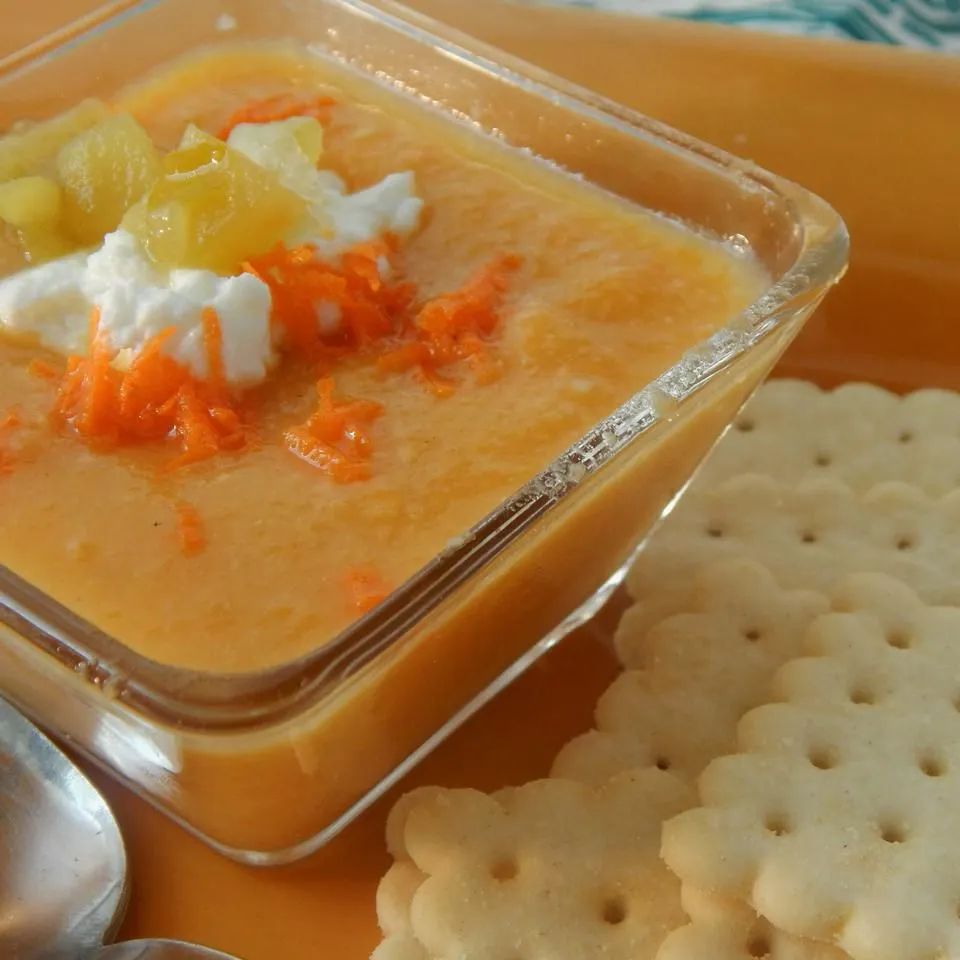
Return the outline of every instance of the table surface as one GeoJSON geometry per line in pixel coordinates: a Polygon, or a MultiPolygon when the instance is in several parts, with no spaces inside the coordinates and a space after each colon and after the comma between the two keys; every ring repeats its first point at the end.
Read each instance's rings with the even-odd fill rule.
{"type": "MultiPolygon", "coordinates": [[[[580,10],[525,9],[523,16],[506,15],[498,2],[470,4],[452,0],[417,0],[416,5],[501,47],[784,174],[825,196],[844,214],[853,235],[853,268],[786,358],[783,371],[831,382],[862,377],[900,388],[920,378],[925,383],[960,388],[960,336],[945,337],[947,326],[960,320],[960,221],[955,200],[960,194],[960,59],[862,45],[758,35],[702,25],[633,19],[580,10]]],[[[426,782],[493,788],[543,775],[560,743],[588,725],[593,702],[609,678],[609,658],[599,652],[600,630],[577,634],[545,658],[434,753],[396,790],[315,857],[287,868],[260,870],[239,866],[211,852],[139,800],[101,775],[94,775],[114,806],[128,843],[134,893],[122,936],[169,936],[202,942],[252,960],[361,960],[377,942],[373,891],[388,862],[381,838],[386,812],[399,791],[426,782]]],[[[0,55],[91,6],[91,0],[52,0],[34,5],[26,18],[19,0],[0,0],[0,15],[8,11],[0,55]]]]}

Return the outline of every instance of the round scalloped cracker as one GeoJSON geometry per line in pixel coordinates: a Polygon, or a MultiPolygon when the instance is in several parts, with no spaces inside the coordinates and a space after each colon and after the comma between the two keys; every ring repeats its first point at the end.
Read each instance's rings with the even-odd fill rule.
{"type": "Polygon", "coordinates": [[[405,845],[405,831],[407,817],[410,811],[419,804],[428,802],[434,794],[442,794],[446,792],[446,788],[432,785],[426,785],[416,788],[402,795],[393,805],[387,817],[385,834],[388,852],[396,859],[400,860],[409,858],[405,845]]]}
{"type": "MultiPolygon", "coordinates": [[[[665,935],[686,919],[680,907],[679,884],[659,859],[660,823],[694,801],[693,790],[671,775],[653,769],[621,776],[598,788],[561,780],[540,780],[491,795],[471,790],[431,791],[403,810],[403,844],[413,868],[425,876],[409,900],[410,933],[396,932],[381,944],[378,960],[406,960],[406,954],[383,951],[408,949],[411,940],[422,947],[424,958],[468,957],[472,960],[509,960],[548,956],[604,957],[608,960],[652,960],[665,935]]],[[[390,881],[397,901],[388,913],[408,898],[409,885],[390,881]]]]}
{"type": "Polygon", "coordinates": [[[837,611],[814,621],[806,638],[810,656],[788,662],[775,677],[774,692],[783,700],[751,711],[739,726],[739,754],[712,762],[700,779],[701,807],[681,814],[664,826],[664,857],[684,881],[727,897],[745,900],[779,928],[799,936],[835,943],[855,960],[927,960],[960,956],[960,608],[926,606],[912,590],[887,576],[865,574],[848,578],[833,595],[837,611]]]}
{"type": "Polygon", "coordinates": [[[422,945],[413,937],[402,935],[391,935],[382,941],[372,952],[370,960],[431,960],[422,945]]]}
{"type": "Polygon", "coordinates": [[[866,383],[849,383],[827,392],[809,382],[796,380],[773,380],[763,384],[738,417],[705,464],[695,483],[706,488],[745,472],[765,474],[789,484],[816,478],[837,479],[862,492],[883,481],[905,481],[932,495],[943,495],[960,485],[960,394],[929,388],[902,397],[866,383]]]}
{"type": "Polygon", "coordinates": [[[791,936],[778,930],[744,904],[720,899],[684,885],[681,896],[683,907],[692,922],[674,931],[666,938],[657,955],[656,960],[772,960],[848,960],[847,955],[830,945],[791,936]]]}
{"type": "Polygon", "coordinates": [[[687,612],[671,616],[644,632],[643,617],[639,632],[632,608],[625,613],[617,632],[617,647],[626,664],[642,668],[621,673],[599,700],[595,713],[596,729],[572,740],[559,752],[551,775],[595,783],[631,768],[654,766],[693,780],[709,761],[736,748],[736,725],[745,712],[766,701],[771,677],[784,662],[800,654],[803,634],[811,621],[829,607],[824,595],[811,591],[781,589],[767,569],[749,560],[734,559],[710,565],[689,581],[687,612]]]}
{"type": "Polygon", "coordinates": [[[379,927],[386,937],[413,937],[410,919],[410,910],[414,895],[426,877],[410,860],[398,859],[391,866],[379,883],[376,894],[376,908],[379,927]]]}
{"type": "Polygon", "coordinates": [[[639,602],[656,610],[681,609],[689,594],[691,575],[702,566],[723,558],[748,557],[765,565],[782,587],[829,591],[843,576],[858,572],[887,573],[912,587],[930,602],[960,604],[960,489],[942,498],[931,498],[912,486],[897,483],[883,484],[865,493],[856,493],[842,483],[828,480],[807,482],[793,488],[766,477],[750,474],[732,479],[711,490],[691,489],[642,551],[627,578],[628,590],[639,602]]]}

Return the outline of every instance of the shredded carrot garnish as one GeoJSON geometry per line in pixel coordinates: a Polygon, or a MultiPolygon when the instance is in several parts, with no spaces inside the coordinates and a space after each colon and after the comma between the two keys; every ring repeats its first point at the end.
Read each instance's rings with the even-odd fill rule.
{"type": "Polygon", "coordinates": [[[88,331],[88,357],[71,371],[69,362],[67,376],[76,398],[73,420],[78,433],[82,436],[101,439],[107,442],[116,442],[117,436],[115,416],[117,383],[111,363],[111,356],[99,333],[100,313],[99,308],[93,307],[90,312],[88,331]],[[77,375],[83,370],[83,381],[79,383],[77,375]]]}
{"type": "Polygon", "coordinates": [[[203,524],[201,518],[196,510],[191,504],[181,501],[176,504],[177,524],[178,535],[181,551],[186,556],[194,556],[203,551],[207,543],[203,524]]]}
{"type": "Polygon", "coordinates": [[[212,390],[222,393],[226,391],[226,379],[222,351],[222,333],[218,314],[214,308],[208,306],[203,308],[201,315],[205,354],[207,365],[207,375],[206,382],[212,390]]]}
{"type": "Polygon", "coordinates": [[[307,246],[290,249],[281,245],[243,265],[245,270],[261,279],[270,288],[272,324],[282,333],[283,345],[287,351],[312,361],[320,360],[331,351],[358,351],[395,334],[401,329],[403,317],[413,299],[413,288],[407,284],[382,282],[379,268],[380,258],[389,256],[390,249],[387,242],[361,244],[344,253],[337,267],[318,259],[314,248],[307,246]]]}
{"type": "Polygon", "coordinates": [[[18,405],[13,405],[0,419],[0,475],[5,475],[11,473],[15,464],[15,459],[12,453],[6,448],[5,443],[10,434],[22,425],[22,415],[18,405]]]}
{"type": "Polygon", "coordinates": [[[501,255],[482,268],[458,290],[438,296],[421,306],[413,319],[412,330],[415,339],[383,354],[377,362],[382,372],[396,372],[413,369],[436,396],[447,396],[454,388],[454,382],[437,372],[459,361],[467,361],[473,368],[476,381],[482,384],[492,383],[499,375],[499,366],[489,347],[489,341],[499,325],[501,304],[507,288],[508,276],[520,266],[519,258],[512,255],[501,255]]]}
{"type": "Polygon", "coordinates": [[[287,447],[299,457],[330,475],[339,484],[369,479],[373,446],[368,427],[385,412],[380,404],[369,400],[355,399],[335,400],[334,395],[334,384],[331,378],[323,378],[317,382],[318,403],[315,412],[301,425],[289,429],[283,434],[287,447]]]}
{"type": "Polygon", "coordinates": [[[520,266],[520,259],[513,255],[501,255],[480,269],[459,290],[439,296],[425,304],[419,311],[415,321],[417,327],[431,338],[441,341],[445,338],[453,340],[467,334],[486,336],[493,332],[498,322],[497,309],[506,290],[508,276],[520,266]]]}
{"type": "Polygon", "coordinates": [[[334,99],[326,96],[312,97],[300,97],[290,94],[281,94],[248,103],[241,107],[228,118],[217,134],[218,139],[224,140],[228,137],[234,127],[242,123],[266,123],[285,119],[295,116],[312,117],[323,123],[329,119],[330,109],[337,103],[334,99]]]}
{"type": "Polygon", "coordinates": [[[390,593],[390,589],[383,578],[376,569],[371,566],[367,565],[349,569],[344,576],[344,581],[351,608],[361,612],[367,612],[381,602],[390,593]]]}
{"type": "Polygon", "coordinates": [[[45,361],[35,358],[28,365],[28,372],[33,376],[39,379],[50,381],[54,381],[60,377],[60,372],[53,366],[45,361]]]}
{"type": "Polygon", "coordinates": [[[55,403],[54,420],[72,427],[79,436],[93,446],[107,448],[174,437],[178,442],[181,454],[169,465],[174,468],[212,457],[222,450],[238,450],[247,445],[247,431],[235,401],[228,395],[223,384],[222,361],[219,357],[219,324],[213,311],[204,311],[204,327],[211,381],[200,381],[162,349],[175,331],[167,328],[147,342],[124,373],[112,366],[110,353],[99,334],[99,310],[91,310],[87,357],[70,356],[55,403]],[[214,345],[219,358],[213,358],[214,345]]]}
{"type": "Polygon", "coordinates": [[[22,414],[19,405],[13,405],[0,419],[0,435],[6,432],[22,425],[22,414]]]}

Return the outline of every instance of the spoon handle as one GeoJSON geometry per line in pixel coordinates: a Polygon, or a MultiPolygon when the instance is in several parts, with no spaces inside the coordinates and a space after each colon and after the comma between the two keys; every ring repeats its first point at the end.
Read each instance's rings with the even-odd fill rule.
{"type": "Polygon", "coordinates": [[[201,946],[173,940],[152,939],[123,942],[104,947],[98,950],[89,960],[239,960],[239,958],[201,946]]]}

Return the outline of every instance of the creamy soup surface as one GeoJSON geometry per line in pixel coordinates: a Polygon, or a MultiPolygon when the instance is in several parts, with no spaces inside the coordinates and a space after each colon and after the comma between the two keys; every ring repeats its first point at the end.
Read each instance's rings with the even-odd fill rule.
{"type": "Polygon", "coordinates": [[[450,371],[453,392],[440,398],[408,371],[387,375],[364,353],[338,358],[330,372],[339,395],[377,401],[385,411],[371,426],[370,479],[342,484],[292,454],[282,440],[284,429],[307,418],[316,404],[317,370],[304,363],[284,363],[250,397],[259,445],[168,472],[171,451],[162,442],[102,451],[92,448],[48,420],[57,384],[36,375],[32,360],[62,367],[64,359],[28,343],[0,339],[0,413],[16,408],[19,424],[3,438],[6,468],[0,479],[0,562],[133,649],[157,661],[203,671],[253,671],[297,658],[327,641],[359,615],[357,582],[388,590],[404,581],[595,423],[743,309],[761,291],[765,277],[752,261],[525,158],[483,141],[404,101],[358,88],[328,65],[305,54],[247,48],[206,53],[116,97],[114,105],[132,112],[164,148],[176,144],[187,121],[215,133],[230,113],[251,100],[294,90],[331,96],[321,166],[332,168],[355,190],[397,171],[413,171],[424,209],[419,229],[401,243],[394,264],[422,300],[459,288],[493,256],[514,255],[521,265],[510,274],[490,348],[499,369],[493,382],[480,382],[467,364],[450,371]],[[204,548],[185,555],[178,509],[187,503],[202,528],[204,548]]]}

